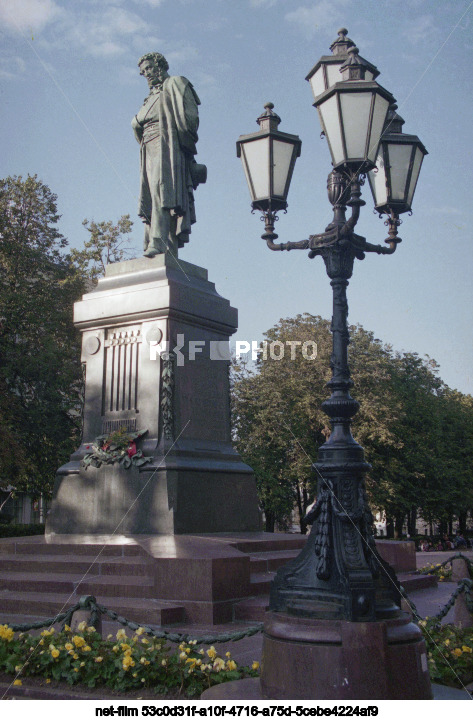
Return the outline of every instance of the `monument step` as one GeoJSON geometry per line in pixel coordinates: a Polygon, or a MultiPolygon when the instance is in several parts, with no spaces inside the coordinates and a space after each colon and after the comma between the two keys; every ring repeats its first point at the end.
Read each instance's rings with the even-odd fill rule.
{"type": "Polygon", "coordinates": [[[407,573],[398,573],[397,577],[400,583],[408,593],[412,591],[435,587],[437,586],[437,580],[436,575],[407,573]]]}
{"type": "Polygon", "coordinates": [[[294,558],[299,554],[300,550],[299,548],[293,550],[265,551],[250,554],[250,565],[251,573],[270,571],[274,571],[294,558]]]}
{"type": "Polygon", "coordinates": [[[283,551],[291,549],[302,549],[305,545],[307,541],[307,536],[298,534],[288,534],[283,538],[259,538],[254,540],[248,539],[239,540],[233,544],[241,552],[253,555],[256,553],[265,552],[283,551]]]}
{"type": "Polygon", "coordinates": [[[250,592],[252,596],[256,596],[269,593],[270,587],[271,582],[274,577],[275,573],[273,572],[261,572],[257,573],[251,573],[250,578],[250,592]]]}
{"type": "Polygon", "coordinates": [[[137,556],[126,557],[92,556],[83,556],[79,561],[75,555],[57,556],[53,554],[47,555],[1,554],[1,571],[33,571],[37,573],[39,569],[53,573],[63,573],[117,575],[132,575],[141,576],[148,575],[150,571],[150,564],[148,559],[137,556]]]}
{"type": "MultiPolygon", "coordinates": [[[[0,622],[4,623],[3,618],[8,615],[26,615],[33,621],[38,619],[51,617],[63,611],[78,602],[80,595],[37,592],[33,591],[11,591],[2,589],[0,593],[0,622]]],[[[185,622],[185,608],[175,603],[143,598],[97,596],[97,602],[131,621],[160,625],[179,623],[185,622]]]]}
{"type": "Polygon", "coordinates": [[[86,556],[99,558],[103,555],[114,557],[146,557],[146,554],[138,544],[72,544],[61,543],[53,544],[44,543],[44,538],[38,535],[33,542],[29,537],[27,540],[20,538],[4,540],[0,541],[0,555],[7,555],[14,554],[25,555],[35,555],[39,551],[42,555],[53,556],[57,555],[70,556],[86,556]]]}
{"type": "Polygon", "coordinates": [[[0,573],[0,589],[15,591],[36,591],[48,593],[65,593],[97,596],[101,595],[115,597],[119,596],[128,597],[152,598],[154,594],[154,584],[150,578],[143,576],[104,576],[88,574],[86,576],[73,574],[41,572],[34,577],[28,572],[9,571],[7,574],[3,569],[0,573]]]}
{"type": "Polygon", "coordinates": [[[264,595],[253,598],[245,599],[234,604],[234,621],[263,621],[265,613],[269,608],[269,595],[264,595]]]}

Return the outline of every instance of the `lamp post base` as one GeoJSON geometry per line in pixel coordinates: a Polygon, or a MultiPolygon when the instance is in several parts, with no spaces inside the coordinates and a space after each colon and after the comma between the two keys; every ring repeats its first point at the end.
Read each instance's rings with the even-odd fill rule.
{"type": "Polygon", "coordinates": [[[286,614],[270,612],[265,617],[261,682],[263,699],[318,699],[360,699],[432,699],[432,693],[425,645],[419,628],[413,623],[409,614],[404,613],[399,618],[376,622],[359,623],[336,620],[324,620],[292,617],[286,614]]]}

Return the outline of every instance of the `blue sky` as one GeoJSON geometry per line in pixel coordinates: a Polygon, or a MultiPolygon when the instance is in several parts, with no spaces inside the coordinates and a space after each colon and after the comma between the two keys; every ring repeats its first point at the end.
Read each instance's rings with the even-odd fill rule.
{"type": "MultiPolygon", "coordinates": [[[[207,268],[219,292],[239,308],[238,340],[261,340],[263,332],[280,319],[305,312],[331,317],[331,291],[321,258],[309,260],[306,252],[271,253],[260,238],[263,228],[257,215],[251,215],[248,191],[234,144],[239,135],[257,130],[256,120],[265,102],[272,101],[282,119],[281,130],[301,136],[302,146],[289,196],[289,211],[278,222],[279,241],[298,240],[323,230],[332,217],[324,186],[331,163],[305,76],[322,54],[327,54],[340,26],[345,26],[363,55],[382,71],[377,81],[393,93],[405,120],[404,132],[418,134],[428,150],[413,203],[414,216],[404,216],[400,232],[403,241],[394,256],[371,255],[357,264],[349,287],[350,323],[360,323],[396,349],[428,354],[441,364],[440,376],[452,387],[473,394],[472,345],[473,274],[471,189],[473,185],[471,157],[473,2],[467,0],[145,0],[0,0],[0,83],[2,155],[1,176],[36,174],[59,196],[60,229],[73,246],[80,246],[87,236],[82,219],[113,220],[128,212],[135,221],[133,235],[137,249],[142,247],[142,226],[136,215],[139,173],[138,147],[129,125],[147,93],[146,82],[139,76],[136,62],[143,53],[156,50],[167,56],[171,73],[191,79],[201,99],[198,161],[208,165],[208,182],[196,192],[197,223],[181,258],[207,268]]],[[[367,203],[356,231],[374,243],[383,243],[387,229],[375,214],[368,186],[362,193],[367,203]]]]}

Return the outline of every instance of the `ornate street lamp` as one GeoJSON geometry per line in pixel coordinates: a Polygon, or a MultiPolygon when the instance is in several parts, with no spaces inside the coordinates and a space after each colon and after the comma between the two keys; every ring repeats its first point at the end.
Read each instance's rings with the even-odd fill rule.
{"type": "MultiPolygon", "coordinates": [[[[399,213],[409,211],[425,148],[416,137],[401,134],[401,119],[395,116],[393,96],[376,82],[377,69],[358,55],[358,51],[343,28],[332,47],[335,61],[323,57],[308,76],[315,96],[315,103],[332,157],[333,169],[328,178],[328,195],[335,215],[324,233],[309,236],[307,240],[275,244],[274,222],[277,218],[271,189],[271,162],[263,161],[259,170],[245,168],[254,209],[262,210],[265,227],[264,237],[270,250],[308,249],[310,258],[321,255],[333,290],[333,333],[332,377],[328,384],[332,396],[321,405],[331,420],[331,435],[319,450],[317,462],[312,465],[318,477],[317,502],[306,518],[312,529],[306,545],[297,558],[279,569],[271,586],[270,612],[266,615],[261,682],[263,697],[274,699],[361,699],[432,698],[426,653],[421,633],[409,614],[400,610],[400,588],[392,568],[378,556],[372,532],[372,516],[366,497],[364,477],[370,466],[365,460],[363,449],[354,439],[349,426],[360,404],[349,395],[352,384],[348,363],[347,288],[356,258],[362,260],[367,252],[390,255],[397,249],[399,213]],[[378,163],[378,172],[370,177],[377,211],[389,214],[390,231],[386,246],[373,245],[354,232],[363,202],[360,187],[367,172],[373,171],[378,163]],[[268,190],[256,198],[253,179],[259,171],[258,188],[268,190]],[[352,208],[350,219],[345,218],[346,207],[352,208]],[[334,79],[334,67],[341,80],[334,79]]],[[[300,145],[296,136],[292,137],[293,151],[286,178],[278,178],[278,187],[285,190],[281,208],[285,208],[290,176],[300,145]]],[[[245,160],[250,135],[239,137],[238,154],[245,160]]]]}

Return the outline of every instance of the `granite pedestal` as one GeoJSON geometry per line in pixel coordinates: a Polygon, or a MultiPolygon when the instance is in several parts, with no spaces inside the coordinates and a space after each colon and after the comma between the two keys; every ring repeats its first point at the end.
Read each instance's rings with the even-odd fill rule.
{"type": "Polygon", "coordinates": [[[56,534],[171,534],[258,531],[261,523],[253,473],[231,446],[228,339],[237,329],[237,310],[216,292],[214,284],[208,281],[206,270],[166,255],[151,259],[143,258],[109,265],[95,289],[75,304],[74,323],[83,333],[82,356],[86,375],[83,442],[67,464],[59,469],[54,489],[52,506],[46,523],[46,537],[52,543],[56,534]],[[147,433],[138,444],[151,461],[139,468],[125,469],[117,463],[87,470],[80,464],[97,436],[110,433],[121,428],[132,431],[146,428],[147,433]]]}

